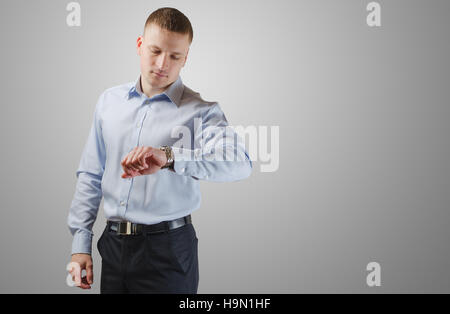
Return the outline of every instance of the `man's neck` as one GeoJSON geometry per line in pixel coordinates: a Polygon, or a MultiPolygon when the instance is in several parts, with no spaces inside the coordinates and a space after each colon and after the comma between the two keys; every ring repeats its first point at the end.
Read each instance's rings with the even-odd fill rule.
{"type": "Polygon", "coordinates": [[[141,91],[149,98],[150,98],[158,94],[160,94],[164,92],[170,85],[165,87],[166,88],[158,89],[152,89],[151,86],[143,85],[142,82],[142,76],[140,79],[140,83],[141,91]]]}

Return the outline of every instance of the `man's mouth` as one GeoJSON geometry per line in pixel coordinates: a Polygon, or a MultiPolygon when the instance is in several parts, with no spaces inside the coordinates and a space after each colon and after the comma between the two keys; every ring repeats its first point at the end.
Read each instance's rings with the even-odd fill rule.
{"type": "Polygon", "coordinates": [[[156,72],[152,72],[159,77],[165,77],[165,75],[161,73],[156,72]]]}

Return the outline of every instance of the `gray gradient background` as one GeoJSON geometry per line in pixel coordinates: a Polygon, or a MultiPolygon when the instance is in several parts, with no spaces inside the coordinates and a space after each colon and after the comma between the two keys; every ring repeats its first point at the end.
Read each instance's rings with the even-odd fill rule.
{"type": "Polygon", "coordinates": [[[382,28],[369,28],[366,23],[366,1],[80,1],[82,27],[72,29],[66,25],[66,1],[32,1],[2,0],[0,4],[1,62],[1,166],[0,293],[99,293],[100,265],[96,244],[105,222],[102,206],[94,229],[94,288],[87,291],[65,286],[66,266],[70,259],[71,237],[66,222],[76,183],[75,174],[90,127],[97,98],[106,88],[134,80],[139,76],[139,61],[134,45],[149,13],[161,6],[174,6],[189,16],[194,29],[194,39],[186,65],[181,73],[184,83],[208,100],[220,103],[231,125],[280,125],[280,165],[277,172],[263,174],[257,161],[250,179],[233,183],[200,183],[204,202],[192,216],[199,240],[200,276],[199,293],[449,293],[450,180],[449,149],[450,114],[449,59],[450,1],[380,1],[382,28]],[[368,287],[366,266],[371,260],[381,264],[381,287],[368,287]]]}

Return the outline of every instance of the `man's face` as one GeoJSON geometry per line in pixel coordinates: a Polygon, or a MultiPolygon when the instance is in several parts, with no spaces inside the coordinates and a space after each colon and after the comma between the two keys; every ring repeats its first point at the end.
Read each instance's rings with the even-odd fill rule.
{"type": "Polygon", "coordinates": [[[180,70],[185,65],[190,46],[188,34],[181,34],[165,30],[154,24],[150,24],[146,29],[144,37],[140,36],[137,41],[137,52],[140,57],[140,63],[142,79],[153,88],[158,89],[163,89],[174,82],[178,77],[180,70]]]}

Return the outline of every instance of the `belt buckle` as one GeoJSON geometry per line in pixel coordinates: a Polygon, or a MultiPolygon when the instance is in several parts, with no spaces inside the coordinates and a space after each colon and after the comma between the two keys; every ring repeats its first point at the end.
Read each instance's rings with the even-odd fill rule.
{"type": "Polygon", "coordinates": [[[118,224],[117,233],[117,235],[130,235],[133,233],[131,231],[132,223],[128,221],[125,223],[122,222],[118,224]],[[125,230],[123,233],[122,230],[122,226],[125,226],[125,230]]]}

